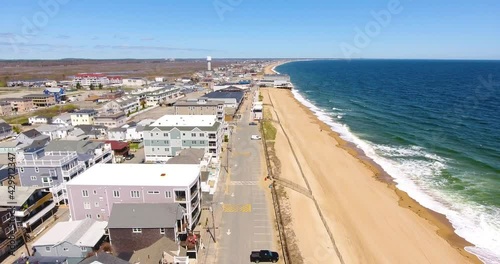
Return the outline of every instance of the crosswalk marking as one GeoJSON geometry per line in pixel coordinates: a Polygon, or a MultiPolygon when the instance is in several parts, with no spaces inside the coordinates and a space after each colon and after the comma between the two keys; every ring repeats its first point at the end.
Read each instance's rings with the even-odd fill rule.
{"type": "Polygon", "coordinates": [[[256,185],[259,183],[256,181],[232,181],[231,180],[230,185],[256,185]]]}
{"type": "Polygon", "coordinates": [[[238,212],[248,213],[252,211],[252,207],[251,204],[245,204],[241,205],[235,204],[224,204],[222,205],[223,209],[223,212],[229,213],[233,213],[238,212]]]}

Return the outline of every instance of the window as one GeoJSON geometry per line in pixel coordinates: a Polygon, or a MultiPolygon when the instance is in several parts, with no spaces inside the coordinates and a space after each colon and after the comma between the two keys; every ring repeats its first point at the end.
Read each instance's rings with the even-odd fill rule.
{"type": "Polygon", "coordinates": [[[37,167],[34,168],[34,169],[37,174],[39,172],[39,168],[37,167]]]}
{"type": "Polygon", "coordinates": [[[160,228],[160,234],[165,234],[165,228],[160,228]]]}
{"type": "Polygon", "coordinates": [[[6,214],[1,217],[2,223],[3,223],[7,222],[10,218],[10,213],[8,213],[6,214]]]}
{"type": "Polygon", "coordinates": [[[9,235],[10,233],[14,231],[14,227],[12,226],[9,226],[5,227],[5,234],[9,235]]]}
{"type": "Polygon", "coordinates": [[[51,247],[45,247],[46,252],[50,252],[51,251],[51,247]]]}
{"type": "Polygon", "coordinates": [[[19,171],[22,173],[24,173],[24,168],[22,167],[18,169],[20,170],[19,171]]]}
{"type": "Polygon", "coordinates": [[[166,191],[165,196],[166,194],[166,198],[172,198],[172,195],[170,191],[166,191]]]}
{"type": "Polygon", "coordinates": [[[96,214],[96,218],[99,219],[101,218],[100,214],[96,214]]]}
{"type": "Polygon", "coordinates": [[[85,247],[80,247],[80,248],[82,252],[86,252],[87,250],[87,248],[85,247]]]}
{"type": "Polygon", "coordinates": [[[168,133],[164,133],[164,137],[168,137],[168,133]]]}
{"type": "Polygon", "coordinates": [[[152,138],[154,134],[152,133],[150,133],[150,135],[152,138]]]}
{"type": "Polygon", "coordinates": [[[138,191],[131,191],[131,198],[140,198],[140,192],[138,191]]]}
{"type": "Polygon", "coordinates": [[[161,192],[157,191],[148,191],[148,194],[158,194],[161,192]]]}
{"type": "Polygon", "coordinates": [[[91,218],[91,214],[86,214],[86,218],[91,218]]]}
{"type": "Polygon", "coordinates": [[[94,206],[95,204],[95,207],[99,207],[99,202],[95,202],[94,206]]]}
{"type": "Polygon", "coordinates": [[[38,180],[37,179],[37,177],[35,176],[31,176],[31,180],[34,181],[38,180]]]}
{"type": "Polygon", "coordinates": [[[193,137],[196,137],[196,133],[191,133],[192,138],[193,137]]]}
{"type": "Polygon", "coordinates": [[[84,202],[84,209],[91,209],[91,206],[89,202],[84,202]]]}
{"type": "Polygon", "coordinates": [[[86,190],[82,190],[82,197],[89,197],[88,191],[86,190]]]}
{"type": "Polygon", "coordinates": [[[96,195],[97,194],[97,190],[93,190],[93,194],[96,195]]]}
{"type": "Polygon", "coordinates": [[[197,144],[197,141],[192,141],[192,144],[197,144]]]}
{"type": "Polygon", "coordinates": [[[119,198],[120,196],[120,192],[116,190],[114,191],[113,192],[113,197],[115,198],[119,198]]]}
{"type": "Polygon", "coordinates": [[[132,231],[134,233],[142,233],[142,229],[140,228],[133,228],[132,231]]]}
{"type": "Polygon", "coordinates": [[[69,248],[65,248],[67,247],[63,248],[63,251],[69,251],[69,248]]]}
{"type": "Polygon", "coordinates": [[[200,137],[204,137],[204,133],[200,133],[199,135],[200,137]]]}

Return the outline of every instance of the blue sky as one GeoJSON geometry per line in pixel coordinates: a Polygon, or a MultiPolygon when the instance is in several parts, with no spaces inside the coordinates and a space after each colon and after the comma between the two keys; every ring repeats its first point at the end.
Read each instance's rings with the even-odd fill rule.
{"type": "Polygon", "coordinates": [[[2,16],[0,20],[0,59],[119,58],[200,58],[210,55],[216,58],[282,58],[286,57],[319,58],[379,58],[500,59],[500,0],[471,1],[461,0],[449,1],[412,0],[306,1],[280,0],[259,1],[255,0],[158,0],[145,1],[91,0],[48,0],[16,1],[2,1],[2,16]],[[373,13],[386,14],[381,21],[373,13]]]}

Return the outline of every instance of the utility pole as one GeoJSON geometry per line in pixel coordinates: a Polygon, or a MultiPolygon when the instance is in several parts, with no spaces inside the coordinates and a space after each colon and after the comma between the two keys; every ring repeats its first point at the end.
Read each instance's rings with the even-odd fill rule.
{"type": "Polygon", "coordinates": [[[23,240],[27,253],[28,256],[31,256],[30,250],[29,250],[25,236],[26,230],[24,227],[21,227],[21,233],[23,240]]]}
{"type": "Polygon", "coordinates": [[[216,239],[214,234],[215,234],[215,223],[214,214],[213,210],[214,211],[212,206],[211,205],[210,209],[212,217],[212,221],[213,231],[214,232],[213,236],[212,236],[214,243],[216,243],[216,239]]]}

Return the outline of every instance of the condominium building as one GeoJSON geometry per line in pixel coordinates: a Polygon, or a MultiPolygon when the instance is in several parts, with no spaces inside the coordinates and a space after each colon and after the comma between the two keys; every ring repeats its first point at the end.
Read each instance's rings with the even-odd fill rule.
{"type": "Polygon", "coordinates": [[[185,100],[181,100],[177,101],[174,105],[175,115],[217,115],[217,122],[223,122],[225,113],[224,107],[224,103],[223,101],[204,99],[187,99],[185,100]]]}
{"type": "Polygon", "coordinates": [[[165,115],[150,125],[145,127],[143,131],[144,141],[145,161],[167,161],[169,157],[176,156],[182,149],[189,148],[197,148],[204,149],[206,153],[210,153],[217,158],[220,154],[224,131],[222,123],[218,122],[216,115],[165,115]]]}
{"type": "Polygon", "coordinates": [[[81,73],[76,75],[75,75],[72,83],[74,87],[75,86],[79,83],[80,85],[85,86],[91,86],[89,85],[98,86],[99,84],[103,85],[106,85],[110,83],[110,82],[109,78],[105,75],[101,73],[81,73]]]}
{"type": "Polygon", "coordinates": [[[34,106],[40,107],[44,107],[54,105],[56,104],[56,101],[54,96],[46,94],[32,94],[24,96],[21,98],[31,100],[34,106]]]}
{"type": "Polygon", "coordinates": [[[22,186],[26,186],[41,187],[45,188],[54,195],[54,200],[58,203],[67,199],[65,191],[65,183],[78,175],[88,168],[98,163],[112,162],[113,154],[110,145],[100,142],[59,140],[50,142],[47,146],[33,148],[29,148],[18,152],[16,156],[16,163],[18,170],[20,182],[22,186]]]}
{"type": "Polygon", "coordinates": [[[103,111],[117,112],[122,111],[127,114],[136,112],[136,111],[140,110],[140,101],[138,97],[136,96],[124,96],[120,98],[107,103],[102,107],[103,111]]]}
{"type": "Polygon", "coordinates": [[[71,219],[76,220],[91,218],[100,221],[109,221],[113,205],[117,203],[178,203],[186,210],[188,223],[190,228],[194,227],[198,221],[201,212],[200,201],[200,165],[160,164],[99,164],[92,167],[66,184],[69,200],[71,219]]]}
{"type": "Polygon", "coordinates": [[[71,114],[71,122],[73,126],[84,125],[93,125],[97,114],[97,111],[92,109],[83,109],[75,112],[71,114]]]}
{"type": "Polygon", "coordinates": [[[125,125],[127,118],[126,114],[122,111],[118,111],[120,112],[107,112],[99,113],[95,118],[94,124],[96,125],[100,125],[105,126],[109,128],[113,128],[120,127],[124,125],[125,125]]]}
{"type": "Polygon", "coordinates": [[[155,106],[161,104],[167,104],[174,103],[180,96],[180,88],[175,86],[167,85],[169,86],[153,86],[145,88],[140,88],[136,90],[131,92],[131,95],[136,96],[141,100],[145,101],[147,106],[155,106]]]}

